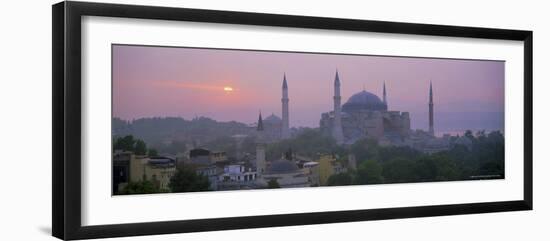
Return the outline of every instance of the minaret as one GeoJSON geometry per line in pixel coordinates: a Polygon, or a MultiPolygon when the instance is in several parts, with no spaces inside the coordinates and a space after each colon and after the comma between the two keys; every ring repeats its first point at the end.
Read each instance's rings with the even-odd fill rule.
{"type": "Polygon", "coordinates": [[[260,110],[259,115],[257,126],[258,135],[260,136],[262,133],[264,129],[263,125],[263,121],[261,113],[261,112],[260,110]]]}
{"type": "Polygon", "coordinates": [[[433,136],[434,136],[434,130],[433,107],[433,95],[432,86],[432,82],[430,81],[429,99],[429,134],[433,136]]]}
{"type": "Polygon", "coordinates": [[[257,173],[260,174],[264,172],[266,167],[265,152],[264,134],[263,132],[264,130],[262,117],[260,111],[259,115],[257,127],[256,149],[256,165],[257,173]]]}
{"type": "Polygon", "coordinates": [[[384,80],[383,87],[383,102],[386,106],[386,108],[388,104],[387,103],[387,98],[386,87],[385,82],[384,80]]]}
{"type": "Polygon", "coordinates": [[[337,144],[343,144],[344,140],[344,139],[341,120],[341,103],[340,86],[340,82],[339,77],[337,69],[336,72],[334,86],[334,120],[333,124],[334,124],[332,131],[333,131],[333,138],[336,140],[337,144]]]}
{"type": "Polygon", "coordinates": [[[282,124],[281,137],[282,139],[286,139],[290,138],[289,121],[289,104],[288,91],[288,87],[286,79],[286,74],[284,74],[282,89],[282,100],[281,98],[282,104],[282,124]]]}

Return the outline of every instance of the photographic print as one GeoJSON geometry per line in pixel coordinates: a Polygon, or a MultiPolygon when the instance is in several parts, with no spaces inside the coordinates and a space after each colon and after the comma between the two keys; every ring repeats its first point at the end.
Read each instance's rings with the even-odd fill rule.
{"type": "Polygon", "coordinates": [[[533,210],[533,119],[533,31],[504,29],[307,16],[170,7],[64,1],[52,6],[52,235],[64,240],[243,229],[528,210],[533,210]]]}
{"type": "Polygon", "coordinates": [[[112,195],[289,188],[313,188],[330,186],[363,185],[449,181],[479,181],[504,178],[504,79],[505,61],[499,60],[433,58],[410,56],[390,56],[176,47],[113,44],[112,49],[112,195]]]}

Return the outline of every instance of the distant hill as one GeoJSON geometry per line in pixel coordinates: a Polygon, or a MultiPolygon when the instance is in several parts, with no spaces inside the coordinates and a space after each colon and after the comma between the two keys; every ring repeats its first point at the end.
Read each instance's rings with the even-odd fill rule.
{"type": "Polygon", "coordinates": [[[112,133],[113,137],[131,135],[143,140],[149,145],[157,148],[164,145],[170,145],[175,142],[182,143],[186,143],[198,145],[223,137],[229,137],[238,134],[251,134],[254,129],[246,124],[233,121],[229,122],[221,122],[205,117],[200,117],[189,120],[177,117],[154,117],[152,118],[142,118],[131,121],[128,121],[117,118],[112,118],[112,133]]]}

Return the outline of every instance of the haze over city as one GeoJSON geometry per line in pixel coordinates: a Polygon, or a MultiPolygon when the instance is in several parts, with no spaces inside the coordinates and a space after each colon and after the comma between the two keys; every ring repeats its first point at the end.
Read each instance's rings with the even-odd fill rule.
{"type": "Polygon", "coordinates": [[[504,178],[504,62],[500,61],[345,55],[209,49],[130,46],[115,45],[113,49],[113,116],[112,123],[113,149],[113,193],[122,194],[240,190],[424,182],[499,179],[504,178]],[[149,118],[145,117],[183,117],[179,118],[149,118]]]}
{"type": "Polygon", "coordinates": [[[341,79],[342,104],[355,93],[365,90],[382,97],[382,86],[386,83],[389,110],[408,111],[411,117],[411,128],[427,129],[428,123],[428,100],[429,82],[433,82],[435,118],[435,126],[438,131],[456,131],[470,129],[504,130],[504,73],[505,63],[501,61],[488,61],[395,57],[338,55],[207,49],[114,45],[113,50],[113,116],[128,120],[146,117],[180,117],[191,119],[197,116],[204,116],[220,121],[236,121],[246,123],[255,123],[260,109],[266,116],[272,113],[281,117],[281,87],[284,73],[288,82],[290,105],[290,127],[318,127],[321,113],[332,111],[333,105],[333,85],[335,72],[337,68],[341,79]]]}

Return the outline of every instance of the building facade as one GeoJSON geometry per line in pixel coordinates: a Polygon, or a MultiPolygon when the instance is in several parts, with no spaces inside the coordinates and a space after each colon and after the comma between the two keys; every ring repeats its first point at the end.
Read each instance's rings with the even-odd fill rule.
{"type": "Polygon", "coordinates": [[[321,155],[317,161],[318,165],[319,184],[322,186],[326,186],[330,177],[330,176],[338,174],[347,172],[348,170],[342,163],[338,162],[334,156],[330,154],[323,154],[325,155],[321,155]]]}
{"type": "Polygon", "coordinates": [[[216,190],[230,190],[253,189],[257,187],[256,180],[258,176],[254,168],[249,165],[245,163],[241,162],[242,163],[235,163],[223,166],[223,172],[218,177],[218,185],[216,190]]]}
{"type": "Polygon", "coordinates": [[[170,182],[170,178],[176,173],[176,162],[174,159],[166,157],[151,157],[136,155],[131,152],[124,152],[118,151],[114,153],[113,160],[113,193],[115,194],[123,190],[126,185],[130,182],[151,181],[154,186],[160,190],[170,190],[169,184],[170,182]]]}

